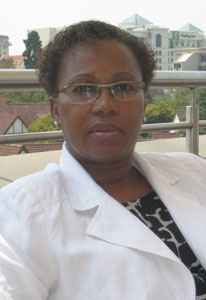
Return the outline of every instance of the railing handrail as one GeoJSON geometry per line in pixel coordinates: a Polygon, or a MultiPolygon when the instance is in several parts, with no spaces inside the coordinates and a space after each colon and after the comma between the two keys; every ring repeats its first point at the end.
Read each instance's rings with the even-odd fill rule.
{"type": "MultiPolygon", "coordinates": [[[[186,110],[186,121],[178,123],[170,123],[148,124],[142,126],[141,132],[149,132],[169,130],[186,129],[186,139],[187,151],[198,154],[199,140],[198,142],[199,127],[206,127],[206,120],[199,121],[198,107],[196,105],[194,89],[197,88],[206,88],[206,71],[155,71],[153,80],[151,84],[151,88],[172,88],[185,87],[190,88],[190,104],[186,110]]],[[[41,89],[38,82],[37,70],[19,69],[0,69],[0,91],[9,91],[16,90],[20,91],[31,90],[37,90],[41,89]]],[[[16,134],[12,134],[0,136],[0,144],[13,143],[21,143],[48,140],[63,140],[63,135],[61,131],[56,131],[54,132],[34,133],[16,134]]]]}
{"type": "MultiPolygon", "coordinates": [[[[152,80],[151,87],[158,88],[166,87],[170,88],[181,87],[206,87],[206,71],[154,71],[154,79],[152,80]]],[[[30,89],[38,89],[40,88],[37,75],[37,70],[31,69],[0,69],[0,89],[8,91],[11,90],[21,89],[25,90],[30,89]]]]}

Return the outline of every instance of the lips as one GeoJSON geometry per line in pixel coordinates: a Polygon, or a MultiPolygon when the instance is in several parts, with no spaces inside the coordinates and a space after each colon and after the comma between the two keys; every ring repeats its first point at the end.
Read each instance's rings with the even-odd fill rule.
{"type": "Polygon", "coordinates": [[[121,135],[123,131],[117,126],[113,124],[105,124],[99,123],[101,124],[96,124],[90,128],[89,133],[93,136],[97,138],[104,139],[109,139],[117,137],[121,135]]]}

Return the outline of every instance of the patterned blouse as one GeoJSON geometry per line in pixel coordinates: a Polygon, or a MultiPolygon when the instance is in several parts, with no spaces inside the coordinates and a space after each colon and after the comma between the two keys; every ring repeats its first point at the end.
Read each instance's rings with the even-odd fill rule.
{"type": "Polygon", "coordinates": [[[123,202],[122,204],[132,213],[136,216],[148,227],[166,244],[185,265],[189,269],[193,276],[195,282],[196,290],[196,300],[206,300],[206,272],[185,240],[182,234],[175,223],[167,209],[156,193],[154,191],[141,198],[131,202],[123,202]]]}

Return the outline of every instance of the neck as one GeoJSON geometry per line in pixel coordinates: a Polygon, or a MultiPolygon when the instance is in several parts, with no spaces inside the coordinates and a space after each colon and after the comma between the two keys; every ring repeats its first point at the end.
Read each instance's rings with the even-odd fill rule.
{"type": "Polygon", "coordinates": [[[82,164],[87,171],[99,185],[111,185],[115,183],[119,183],[131,175],[132,169],[132,160],[130,156],[129,158],[122,160],[122,161],[109,164],[104,163],[100,164],[95,163],[95,164],[86,163],[82,163],[82,164]]]}

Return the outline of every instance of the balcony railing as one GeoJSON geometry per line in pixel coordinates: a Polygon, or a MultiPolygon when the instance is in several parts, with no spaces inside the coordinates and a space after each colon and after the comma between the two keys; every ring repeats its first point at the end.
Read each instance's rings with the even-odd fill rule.
{"type": "MultiPolygon", "coordinates": [[[[178,123],[170,123],[146,124],[142,126],[142,133],[159,131],[172,130],[186,129],[186,151],[196,154],[199,154],[199,128],[206,128],[206,120],[199,121],[199,109],[196,104],[195,95],[195,88],[206,88],[206,71],[156,71],[154,78],[151,84],[151,88],[176,88],[185,87],[190,89],[190,105],[186,107],[186,121],[178,123]]],[[[37,78],[36,70],[1,70],[0,72],[0,92],[15,91],[36,90],[40,89],[37,78]]],[[[48,140],[63,140],[63,135],[61,131],[57,132],[32,133],[18,134],[0,135],[0,144],[34,142],[48,140]]]]}

